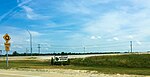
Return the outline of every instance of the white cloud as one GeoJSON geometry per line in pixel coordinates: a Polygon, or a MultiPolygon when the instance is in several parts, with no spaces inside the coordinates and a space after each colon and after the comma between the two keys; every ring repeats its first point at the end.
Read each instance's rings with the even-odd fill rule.
{"type": "Polygon", "coordinates": [[[21,7],[26,4],[27,4],[33,0],[26,0],[20,1],[22,0],[17,0],[18,5],[16,6],[15,6],[7,12],[0,16],[0,22],[5,21],[5,19],[7,19],[11,17],[12,16],[17,13],[17,9],[20,7],[21,7]]]}
{"type": "MultiPolygon", "coordinates": [[[[139,7],[135,7],[138,5],[133,5],[133,7],[128,6],[129,8],[124,9],[126,10],[119,9],[111,11],[108,12],[102,15],[100,14],[95,17],[97,18],[92,19],[86,23],[84,27],[85,27],[83,31],[84,31],[92,35],[100,35],[107,39],[110,39],[115,37],[121,38],[118,40],[144,40],[146,37],[150,35],[149,31],[150,29],[149,25],[150,23],[150,18],[149,14],[150,12],[147,5],[146,7],[145,5],[145,8],[141,9],[139,7]],[[128,37],[128,39],[125,38],[128,37]],[[134,35],[134,39],[133,38],[134,35]]],[[[115,40],[117,40],[119,39],[115,38],[115,40]]],[[[143,5],[139,5],[137,6],[141,6],[143,5]]],[[[146,2],[142,1],[144,2],[143,4],[146,2]]],[[[121,9],[123,7],[122,5],[121,9]]]]}
{"type": "Polygon", "coordinates": [[[25,5],[26,4],[27,4],[33,0],[19,0],[17,1],[21,3],[18,4],[18,7],[21,7],[25,5]]]}
{"type": "Polygon", "coordinates": [[[113,37],[114,40],[118,41],[120,39],[117,37],[113,37]]]}
{"type": "Polygon", "coordinates": [[[143,8],[150,8],[150,3],[149,5],[150,1],[150,0],[130,0],[128,1],[132,2],[135,7],[138,8],[142,7],[143,8]]]}
{"type": "Polygon", "coordinates": [[[128,36],[129,39],[133,39],[134,37],[131,35],[128,36]]]}
{"type": "Polygon", "coordinates": [[[25,10],[27,18],[33,20],[48,19],[48,16],[43,16],[34,12],[34,10],[28,6],[23,6],[21,7],[25,10]]]}
{"type": "Polygon", "coordinates": [[[136,41],[137,43],[137,44],[141,45],[142,43],[140,41],[136,41]]]}
{"type": "Polygon", "coordinates": [[[121,13],[113,12],[114,13],[110,12],[112,13],[106,13],[105,15],[101,16],[97,17],[99,18],[93,19],[91,21],[87,21],[89,22],[85,24],[85,28],[82,30],[92,35],[100,35],[104,37],[105,38],[109,38],[107,37],[111,38],[118,35],[119,33],[119,35],[123,33],[120,29],[122,25],[126,24],[127,20],[125,20],[121,13]]]}
{"type": "Polygon", "coordinates": [[[99,39],[101,39],[101,36],[91,36],[90,39],[94,40],[99,39]]]}
{"type": "Polygon", "coordinates": [[[83,2],[81,0],[80,3],[75,1],[71,2],[73,1],[69,1],[62,3],[62,5],[60,6],[60,10],[65,12],[70,13],[74,13],[78,14],[76,13],[85,14],[90,14],[91,11],[85,6],[81,3],[83,2]],[[63,9],[64,10],[62,10],[62,9],[63,9]],[[72,12],[72,10],[73,10],[73,11],[72,12]]]}
{"type": "MultiPolygon", "coordinates": [[[[72,0],[74,1],[67,0],[69,1],[64,1],[64,2],[60,4],[59,10],[63,11],[64,12],[70,13],[71,14],[86,15],[90,15],[95,13],[95,12],[92,7],[93,6],[97,5],[106,4],[112,1],[110,0],[72,0]]],[[[100,7],[99,9],[101,9],[100,7]]]]}
{"type": "Polygon", "coordinates": [[[97,36],[98,40],[99,39],[103,38],[101,36],[97,36]]]}
{"type": "Polygon", "coordinates": [[[91,36],[91,39],[96,40],[94,39],[98,39],[94,36],[91,36]]]}
{"type": "Polygon", "coordinates": [[[38,15],[32,11],[34,10],[27,6],[22,6],[22,7],[26,12],[27,17],[32,20],[34,20],[38,15]]]}

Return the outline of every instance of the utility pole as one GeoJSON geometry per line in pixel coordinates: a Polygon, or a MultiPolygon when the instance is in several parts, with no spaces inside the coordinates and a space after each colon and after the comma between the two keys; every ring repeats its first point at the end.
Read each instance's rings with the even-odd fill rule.
{"type": "Polygon", "coordinates": [[[29,51],[27,47],[26,49],[26,57],[28,55],[28,51],[29,51]]]}
{"type": "Polygon", "coordinates": [[[38,52],[40,56],[40,48],[41,48],[39,43],[38,46],[38,52]]]}
{"type": "Polygon", "coordinates": [[[86,49],[84,45],[84,55],[85,53],[85,49],[86,49]]]}
{"type": "Polygon", "coordinates": [[[131,53],[133,52],[133,46],[132,41],[130,41],[130,45],[131,53]]]}

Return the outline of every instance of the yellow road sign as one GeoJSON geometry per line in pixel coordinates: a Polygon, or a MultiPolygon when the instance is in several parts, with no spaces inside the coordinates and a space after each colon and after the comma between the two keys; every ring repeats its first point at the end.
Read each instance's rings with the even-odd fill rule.
{"type": "Polygon", "coordinates": [[[5,51],[8,51],[6,52],[10,51],[10,47],[5,46],[5,51]]]}
{"type": "Polygon", "coordinates": [[[7,33],[3,36],[3,37],[6,42],[5,44],[4,42],[5,48],[6,51],[10,51],[10,43],[8,43],[11,38],[10,37],[7,33]]]}
{"type": "Polygon", "coordinates": [[[5,43],[4,42],[5,46],[10,47],[10,43],[5,43]]]}
{"type": "Polygon", "coordinates": [[[7,43],[10,39],[11,39],[9,35],[6,33],[3,37],[7,43]]]}
{"type": "Polygon", "coordinates": [[[5,45],[5,51],[10,51],[10,43],[4,43],[5,45]]]}

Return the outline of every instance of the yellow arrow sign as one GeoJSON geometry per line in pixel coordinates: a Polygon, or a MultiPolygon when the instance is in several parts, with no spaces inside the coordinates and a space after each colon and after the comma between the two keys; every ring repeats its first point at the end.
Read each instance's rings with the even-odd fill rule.
{"type": "Polygon", "coordinates": [[[10,39],[11,39],[9,35],[7,33],[2,37],[5,39],[5,40],[7,44],[10,39]]]}
{"type": "Polygon", "coordinates": [[[6,51],[10,51],[10,43],[4,43],[5,45],[5,49],[6,51]]]}
{"type": "Polygon", "coordinates": [[[10,51],[10,47],[5,46],[5,51],[8,51],[6,52],[10,51]]]}
{"type": "Polygon", "coordinates": [[[10,43],[5,43],[4,42],[5,46],[10,47],[10,43]]]}

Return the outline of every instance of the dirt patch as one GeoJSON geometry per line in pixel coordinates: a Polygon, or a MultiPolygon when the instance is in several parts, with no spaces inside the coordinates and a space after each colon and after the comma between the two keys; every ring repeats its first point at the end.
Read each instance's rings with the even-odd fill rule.
{"type": "MultiPolygon", "coordinates": [[[[25,76],[29,75],[33,77],[61,77],[59,76],[64,77],[147,77],[145,76],[130,75],[126,75],[124,74],[125,75],[117,74],[106,74],[98,73],[95,71],[89,71],[91,72],[84,70],[78,70],[64,69],[39,69],[41,70],[37,69],[39,70],[35,69],[20,69],[16,70],[14,69],[10,69],[8,70],[0,70],[1,74],[0,72],[0,75],[4,73],[6,74],[7,73],[11,75],[15,73],[15,75],[25,76]]],[[[14,76],[10,76],[8,77],[12,77],[14,76]]]]}

